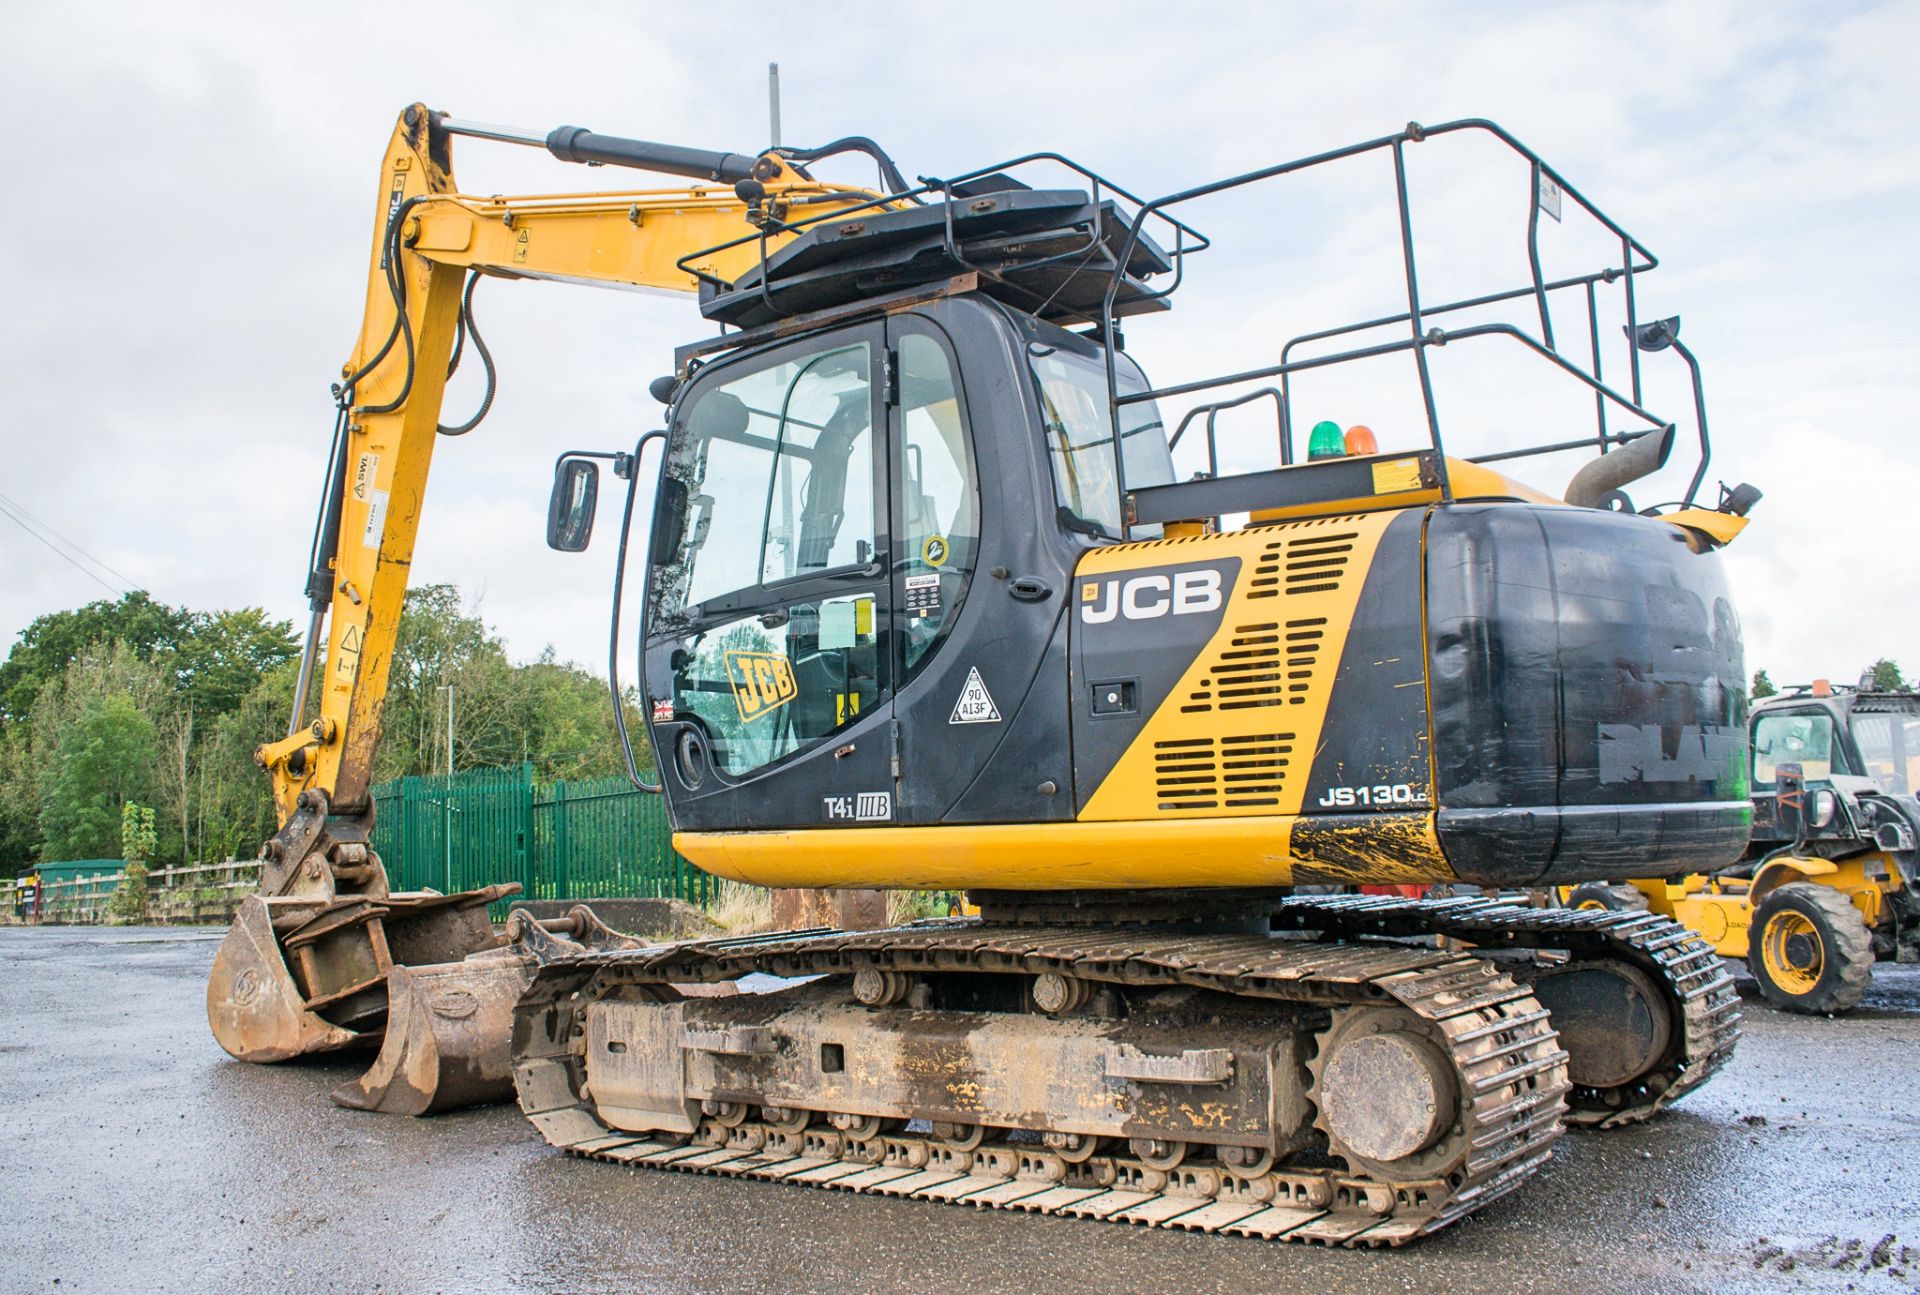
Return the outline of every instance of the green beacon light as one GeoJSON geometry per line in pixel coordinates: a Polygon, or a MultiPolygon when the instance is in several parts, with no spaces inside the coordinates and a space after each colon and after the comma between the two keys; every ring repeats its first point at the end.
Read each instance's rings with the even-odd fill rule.
{"type": "Polygon", "coordinates": [[[1346,454],[1345,438],[1342,429],[1338,423],[1331,421],[1321,421],[1311,428],[1308,446],[1308,458],[1309,462],[1342,457],[1346,454]]]}

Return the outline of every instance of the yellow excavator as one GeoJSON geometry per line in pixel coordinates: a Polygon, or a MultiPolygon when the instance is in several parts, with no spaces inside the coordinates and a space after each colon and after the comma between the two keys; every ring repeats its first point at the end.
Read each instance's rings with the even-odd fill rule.
{"type": "MultiPolygon", "coordinates": [[[[209,1015],[228,1050],[260,1060],[378,1038],[412,963],[504,963],[517,992],[506,1059],[522,1111],[557,1148],[620,1163],[1325,1244],[1398,1245],[1443,1227],[1520,1184],[1566,1126],[1639,1121],[1699,1085],[1732,1054],[1739,1018],[1731,981],[1702,940],[1659,916],[1314,891],[1369,884],[1521,886],[1720,869],[1747,841],[1742,638],[1718,559],[1759,494],[1743,484],[1700,502],[1709,449],[1699,369],[1674,319],[1638,315],[1652,253],[1504,129],[1480,119],[1422,126],[1147,201],[1052,152],[912,184],[871,140],[731,155],[593,134],[486,127],[411,106],[383,161],[365,325],[343,380],[311,583],[318,716],[262,751],[285,821],[209,985],[209,1015]],[[667,413],[630,451],[568,453],[556,464],[547,541],[562,552],[587,546],[605,461],[627,485],[613,595],[613,699],[630,538],[643,545],[638,684],[659,780],[634,782],[665,797],[678,850],[712,873],[764,886],[962,889],[969,914],[876,931],[811,930],[653,946],[521,922],[509,946],[480,917],[497,894],[392,896],[368,842],[370,756],[432,449],[447,371],[468,344],[489,368],[471,308],[480,275],[687,289],[718,335],[682,346],[653,390],[667,413]],[[1210,244],[1189,213],[1210,198],[1349,163],[1390,175],[1406,309],[1291,338],[1258,367],[1156,384],[1126,352],[1122,329],[1162,317],[1210,244]],[[1406,156],[1466,136],[1503,148],[1527,197],[1528,280],[1470,300],[1421,295],[1406,156]],[[1459,348],[1501,348],[1593,400],[1594,426],[1527,444],[1468,447],[1444,436],[1431,370],[1459,348]],[[479,199],[454,190],[450,145],[461,135],[544,148],[562,160],[705,178],[684,190],[479,199]],[[1424,421],[1397,438],[1327,420],[1295,428],[1295,384],[1311,370],[1394,357],[1403,365],[1424,421]],[[1647,408],[1641,368],[1665,353],[1690,377],[1699,457],[1680,498],[1639,510],[1625,491],[1670,462],[1681,425],[1647,408]],[[1552,279],[1542,272],[1541,217],[1589,221],[1617,250],[1603,265],[1552,279]],[[1558,498],[1501,475],[1506,459],[1572,453],[1585,460],[1558,498]],[[874,190],[817,181],[815,163],[855,151],[878,165],[874,190]],[[793,982],[773,993],[714,993],[758,972],[793,982]],[[633,525],[642,480],[653,482],[651,517],[633,525]]],[[[425,1015],[493,1018],[452,985],[425,1015]]]]}

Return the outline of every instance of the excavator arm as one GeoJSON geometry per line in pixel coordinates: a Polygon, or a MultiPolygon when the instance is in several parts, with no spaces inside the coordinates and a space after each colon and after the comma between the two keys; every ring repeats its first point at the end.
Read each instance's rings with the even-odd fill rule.
{"type": "Polygon", "coordinates": [[[464,324],[463,301],[473,275],[692,293],[702,273],[729,281],[759,261],[761,240],[737,241],[763,226],[769,249],[785,241],[780,219],[797,205],[817,211],[868,202],[875,194],[817,184],[771,151],[757,158],[613,140],[564,127],[546,139],[559,156],[582,156],[581,140],[629,147],[613,155],[640,164],[739,177],[748,198],[729,185],[516,197],[474,197],[455,192],[449,147],[454,131],[529,142],[536,136],[451,122],[416,103],[397,122],[382,165],[362,330],[340,377],[341,420],[309,591],[312,607],[307,663],[290,735],[257,753],[270,776],[283,830],[269,850],[265,894],[302,891],[302,865],[315,862],[301,837],[303,793],[319,792],[335,820],[368,817],[371,774],[392,657],[452,357],[464,324]],[[318,714],[308,723],[306,683],[323,623],[327,637],[324,668],[314,680],[318,714]]]}
{"type": "Polygon", "coordinates": [[[415,104],[400,115],[382,162],[362,328],[337,384],[335,436],[307,586],[311,614],[289,735],[255,752],[270,778],[281,827],[263,847],[260,893],[243,904],[215,962],[208,990],[209,1019],[222,1046],[243,1060],[268,1061],[379,1040],[389,1017],[389,973],[404,985],[406,965],[453,963],[503,943],[487,919],[486,905],[518,890],[512,883],[454,895],[394,894],[372,843],[370,783],[394,648],[435,445],[442,433],[471,430],[439,424],[449,369],[469,339],[492,375],[492,363],[472,325],[472,289],[480,275],[692,293],[705,278],[730,282],[792,236],[786,219],[889,204],[870,191],[820,184],[795,159],[774,150],[756,157],[647,143],[565,127],[546,135],[459,122],[415,104]],[[679,188],[513,197],[461,195],[452,174],[451,141],[456,134],[543,146],[561,160],[642,168],[709,181],[679,188]]]}

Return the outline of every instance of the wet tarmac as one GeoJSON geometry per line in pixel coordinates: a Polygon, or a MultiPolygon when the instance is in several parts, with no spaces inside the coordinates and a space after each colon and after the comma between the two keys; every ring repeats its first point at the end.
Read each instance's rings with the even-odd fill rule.
{"type": "Polygon", "coordinates": [[[1746,989],[1747,1035],[1728,1069],[1660,1120],[1624,1131],[1568,1134],[1550,1164],[1521,1190],[1446,1233],[1403,1251],[1337,1251],[645,1171],[573,1160],[551,1151],[511,1106],[418,1120],[338,1110],[325,1093],[360,1067],[352,1061],[259,1068],[229,1061],[206,1032],[202,989],[219,933],[202,930],[0,929],[0,1292],[413,1292],[1084,1291],[1541,1292],[1920,1291],[1920,967],[1881,967],[1866,1006],[1844,1020],[1803,1019],[1770,1012],[1746,989]]]}

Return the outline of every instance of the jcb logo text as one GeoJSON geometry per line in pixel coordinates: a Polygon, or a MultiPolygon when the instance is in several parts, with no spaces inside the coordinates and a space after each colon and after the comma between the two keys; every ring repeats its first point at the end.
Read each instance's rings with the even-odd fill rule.
{"type": "Polygon", "coordinates": [[[1222,607],[1222,573],[1216,569],[1199,569],[1166,574],[1151,574],[1081,583],[1080,618],[1085,624],[1101,624],[1113,621],[1117,616],[1132,620],[1148,620],[1164,616],[1211,612],[1222,607]]]}

